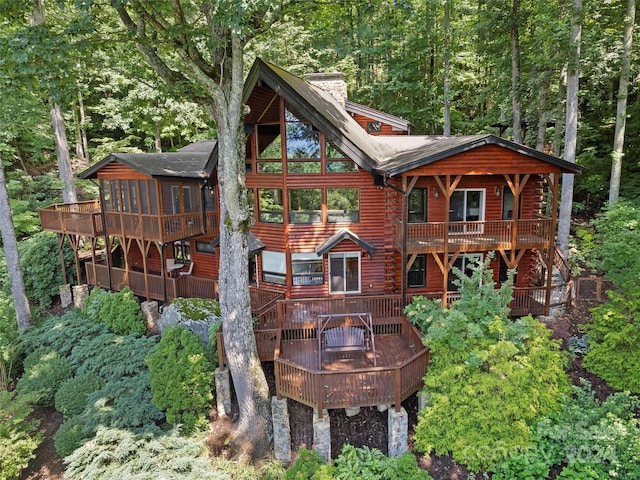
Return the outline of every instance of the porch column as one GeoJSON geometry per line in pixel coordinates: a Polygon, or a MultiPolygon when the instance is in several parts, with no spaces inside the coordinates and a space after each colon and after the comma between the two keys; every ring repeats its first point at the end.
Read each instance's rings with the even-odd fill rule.
{"type": "Polygon", "coordinates": [[[221,417],[225,417],[231,413],[231,401],[230,378],[228,369],[222,369],[218,367],[215,371],[216,397],[218,416],[221,417]]]}

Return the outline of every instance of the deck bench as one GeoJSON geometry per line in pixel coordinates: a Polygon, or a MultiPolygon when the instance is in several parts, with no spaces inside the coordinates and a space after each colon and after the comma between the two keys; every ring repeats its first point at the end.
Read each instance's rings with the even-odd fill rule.
{"type": "Polygon", "coordinates": [[[348,351],[367,350],[368,346],[366,345],[364,331],[360,328],[353,326],[342,326],[325,330],[325,342],[324,351],[348,351]]]}

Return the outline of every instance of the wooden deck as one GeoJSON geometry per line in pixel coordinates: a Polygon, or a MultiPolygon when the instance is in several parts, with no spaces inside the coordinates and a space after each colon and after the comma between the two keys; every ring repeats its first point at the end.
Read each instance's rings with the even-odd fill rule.
{"type": "MultiPolygon", "coordinates": [[[[550,246],[551,238],[550,234],[551,220],[546,218],[539,219],[472,222],[443,222],[413,223],[407,224],[407,253],[440,253],[445,251],[445,244],[447,252],[471,252],[497,250],[526,249],[535,248],[544,249],[550,246]]],[[[402,252],[402,224],[397,220],[395,245],[397,250],[402,252]]]]}

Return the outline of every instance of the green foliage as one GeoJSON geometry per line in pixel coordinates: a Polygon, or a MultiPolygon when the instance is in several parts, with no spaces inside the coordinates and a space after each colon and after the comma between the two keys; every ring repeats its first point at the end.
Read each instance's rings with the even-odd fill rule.
{"type": "Polygon", "coordinates": [[[151,375],[151,386],[153,394],[153,402],[157,407],[166,411],[167,421],[175,425],[181,424],[183,429],[188,432],[205,427],[208,420],[208,410],[213,398],[213,369],[207,358],[205,348],[197,335],[193,334],[183,327],[179,326],[165,329],[158,347],[147,359],[151,375]]]}
{"type": "Polygon", "coordinates": [[[316,480],[341,479],[345,480],[355,478],[366,480],[426,480],[431,479],[430,475],[418,467],[416,457],[408,451],[398,458],[389,458],[377,449],[371,449],[365,446],[358,448],[345,444],[342,449],[339,457],[330,464],[317,465],[317,459],[311,456],[311,462],[317,469],[315,474],[308,468],[298,470],[299,475],[287,477],[293,479],[311,479],[316,480]],[[310,472],[311,476],[303,476],[310,472]]]}
{"type": "Polygon", "coordinates": [[[88,395],[102,388],[104,381],[96,375],[91,373],[87,373],[72,378],[64,382],[58,390],[55,396],[55,408],[62,413],[67,418],[80,414],[86,407],[88,395]]]}
{"type": "Polygon", "coordinates": [[[7,362],[11,360],[12,353],[18,336],[17,321],[13,301],[11,295],[0,289],[0,358],[7,362]]]}
{"type": "Polygon", "coordinates": [[[629,283],[621,290],[608,292],[609,298],[608,302],[592,309],[591,322],[582,326],[589,336],[590,349],[584,358],[584,366],[589,370],[604,379],[608,384],[617,389],[640,393],[640,286],[634,283],[629,283]]]}
{"type": "Polygon", "coordinates": [[[610,207],[591,222],[596,231],[593,240],[593,246],[590,252],[596,266],[605,272],[606,277],[619,286],[629,283],[637,282],[640,269],[640,257],[636,254],[640,248],[640,208],[634,203],[621,199],[617,203],[610,207]]]}
{"type": "Polygon", "coordinates": [[[326,462],[324,460],[315,450],[309,450],[305,447],[301,447],[298,452],[298,456],[294,464],[286,471],[285,480],[309,480],[317,470],[324,466],[326,462]]]}
{"type": "MultiPolygon", "coordinates": [[[[26,294],[33,301],[44,308],[49,307],[53,298],[59,294],[59,286],[63,283],[60,262],[59,248],[56,235],[50,232],[40,232],[19,242],[18,247],[26,294]]],[[[75,282],[75,265],[74,256],[70,246],[65,241],[63,248],[66,272],[70,283],[75,282]]]]}
{"type": "Polygon", "coordinates": [[[80,416],[76,416],[68,419],[62,424],[60,426],[54,435],[54,445],[57,452],[61,457],[65,457],[71,454],[87,440],[93,436],[93,432],[89,430],[85,429],[84,419],[80,416]]]}
{"type": "Polygon", "coordinates": [[[94,287],[89,294],[85,301],[83,309],[84,313],[94,322],[99,322],[101,318],[100,315],[100,310],[104,301],[111,293],[99,287],[94,287]]]}
{"type": "Polygon", "coordinates": [[[66,358],[61,357],[58,352],[45,348],[41,348],[26,358],[24,363],[25,369],[23,376],[19,379],[16,389],[19,394],[24,395],[32,395],[35,403],[45,406],[53,406],[55,395],[59,386],[73,375],[71,366],[66,358]]]}
{"type": "Polygon", "coordinates": [[[416,298],[406,309],[409,318],[425,332],[425,340],[432,353],[432,362],[425,378],[424,391],[428,398],[427,407],[420,412],[415,432],[415,445],[418,450],[439,455],[451,454],[455,461],[467,464],[471,471],[486,470],[514,449],[525,448],[531,443],[531,425],[538,419],[558,408],[563,394],[569,390],[569,384],[564,369],[566,360],[557,341],[549,340],[550,331],[542,324],[531,317],[509,320],[507,316],[511,293],[511,283],[495,290],[487,261],[475,267],[470,279],[457,272],[461,298],[449,308],[443,308],[423,298],[416,298]]]}
{"type": "Polygon", "coordinates": [[[176,298],[171,303],[171,304],[183,318],[194,320],[205,320],[213,316],[218,317],[221,315],[219,302],[213,299],[195,298],[176,298]]]}
{"type": "Polygon", "coordinates": [[[125,287],[122,291],[110,294],[102,297],[102,303],[99,310],[99,317],[107,326],[111,330],[116,333],[121,335],[136,334],[141,335],[145,333],[146,329],[146,324],[138,302],[130,288],[125,287]]]}
{"type": "MultiPolygon", "coordinates": [[[[181,437],[174,431],[162,435],[156,429],[148,430],[137,433],[127,430],[108,428],[100,428],[92,441],[86,443],[65,459],[67,465],[64,479],[81,478],[121,479],[130,478],[145,479],[170,478],[176,480],[207,479],[230,480],[232,475],[211,469],[206,446],[202,440],[181,437]]],[[[229,472],[234,471],[234,466],[229,466],[229,472]]]]}
{"type": "Polygon", "coordinates": [[[42,434],[37,431],[38,422],[34,420],[29,420],[27,416],[33,411],[28,397],[10,392],[0,391],[0,480],[16,480],[20,478],[21,471],[28,465],[29,460],[35,456],[34,452],[43,439],[42,434]]]}
{"type": "Polygon", "coordinates": [[[562,466],[562,470],[558,478],[606,480],[612,478],[640,478],[640,421],[633,415],[640,405],[640,400],[625,393],[618,393],[610,396],[601,405],[595,398],[589,384],[585,384],[582,388],[574,387],[574,397],[567,396],[560,410],[551,414],[537,424],[534,430],[532,446],[526,450],[515,452],[498,466],[493,476],[494,480],[526,479],[543,480],[547,477],[551,467],[555,465],[562,466]]]}

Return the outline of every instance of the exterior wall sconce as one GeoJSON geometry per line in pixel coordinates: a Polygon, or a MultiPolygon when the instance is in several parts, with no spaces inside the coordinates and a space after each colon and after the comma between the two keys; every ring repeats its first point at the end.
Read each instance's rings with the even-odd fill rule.
{"type": "Polygon", "coordinates": [[[434,190],[434,198],[439,198],[439,189],[436,187],[434,190]]]}
{"type": "Polygon", "coordinates": [[[495,195],[498,199],[499,198],[501,194],[501,190],[500,187],[496,187],[495,191],[495,195]]]}

